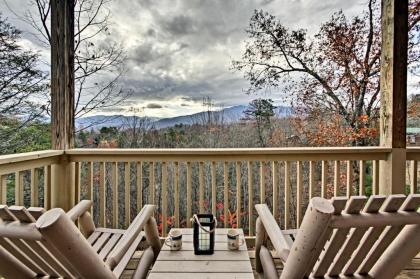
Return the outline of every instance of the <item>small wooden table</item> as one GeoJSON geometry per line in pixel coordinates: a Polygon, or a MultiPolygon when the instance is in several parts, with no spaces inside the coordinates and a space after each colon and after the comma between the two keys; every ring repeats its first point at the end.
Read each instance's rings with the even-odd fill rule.
{"type": "MultiPolygon", "coordinates": [[[[251,264],[247,249],[246,244],[242,245],[239,250],[232,251],[227,248],[227,229],[216,229],[215,234],[215,250],[213,255],[195,255],[193,245],[193,229],[181,229],[183,236],[183,242],[181,251],[170,251],[169,246],[163,245],[161,250],[148,278],[155,279],[159,278],[181,279],[206,278],[210,279],[214,278],[221,279],[228,278],[249,279],[254,278],[251,264]]],[[[240,237],[244,239],[243,229],[239,229],[240,237]]]]}

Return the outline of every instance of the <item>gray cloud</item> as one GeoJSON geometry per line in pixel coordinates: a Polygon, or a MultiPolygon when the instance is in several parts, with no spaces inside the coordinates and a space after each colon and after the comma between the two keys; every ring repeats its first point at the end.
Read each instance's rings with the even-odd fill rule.
{"type": "Polygon", "coordinates": [[[159,104],[154,103],[150,103],[148,104],[147,104],[146,108],[151,109],[158,109],[163,108],[163,106],[159,104]]]}
{"type": "MultiPolygon", "coordinates": [[[[263,9],[277,16],[283,23],[291,28],[307,28],[312,34],[318,30],[320,23],[328,20],[333,12],[342,9],[349,15],[356,15],[367,5],[365,0],[250,0],[112,0],[109,5],[112,23],[110,31],[114,39],[123,45],[127,52],[127,74],[121,82],[125,89],[133,92],[133,97],[125,104],[131,106],[160,105],[160,101],[168,101],[176,98],[181,99],[179,106],[184,107],[201,101],[203,97],[210,96],[216,104],[230,105],[245,104],[256,96],[246,96],[242,90],[248,87],[248,81],[244,80],[241,74],[232,72],[229,68],[232,59],[239,59],[243,50],[243,43],[246,38],[245,32],[254,9],[263,9]]],[[[29,0],[7,0],[18,13],[22,14],[29,0]]],[[[279,93],[275,90],[268,93],[274,99],[278,97],[279,93]]],[[[23,27],[22,23],[9,15],[13,23],[23,27]]],[[[2,0],[0,1],[0,10],[7,12],[2,0]]],[[[29,28],[23,35],[29,37],[29,28]]],[[[156,107],[153,111],[161,109],[156,107]]]]}
{"type": "Polygon", "coordinates": [[[165,31],[177,36],[180,35],[184,35],[188,34],[193,33],[197,30],[196,29],[194,21],[190,16],[184,15],[180,14],[182,15],[176,15],[175,17],[163,20],[162,25],[165,31]]]}

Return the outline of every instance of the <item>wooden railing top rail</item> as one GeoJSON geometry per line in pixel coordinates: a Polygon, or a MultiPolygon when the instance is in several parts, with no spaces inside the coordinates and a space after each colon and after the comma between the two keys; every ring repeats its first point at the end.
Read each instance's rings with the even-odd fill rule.
{"type": "Polygon", "coordinates": [[[63,150],[46,150],[44,151],[28,152],[24,153],[4,155],[0,156],[0,175],[2,175],[25,170],[42,167],[53,164],[59,163],[61,156],[65,154],[63,150]]]}
{"type": "Polygon", "coordinates": [[[38,151],[21,153],[4,155],[0,155],[0,165],[22,162],[35,160],[52,157],[59,156],[64,154],[64,150],[46,150],[42,151],[38,151]]]}
{"type": "MultiPolygon", "coordinates": [[[[253,160],[265,161],[276,160],[306,161],[333,160],[383,160],[390,151],[390,148],[372,147],[296,147],[292,148],[226,148],[166,149],[99,149],[72,149],[64,151],[62,150],[50,150],[4,155],[0,156],[0,167],[8,165],[24,165],[42,161],[45,163],[53,163],[58,160],[61,155],[69,155],[71,161],[136,161],[141,160],[158,161],[218,161],[230,161],[253,160]]],[[[409,148],[407,157],[420,156],[420,148],[409,148]]]]}
{"type": "Polygon", "coordinates": [[[259,160],[263,161],[276,160],[293,160],[297,161],[302,160],[308,161],[313,160],[383,160],[391,149],[376,147],[315,147],[311,148],[301,147],[296,148],[216,148],[205,149],[201,148],[193,149],[74,149],[66,150],[65,154],[69,155],[71,161],[125,161],[148,160],[152,161],[157,160],[170,161],[181,160],[190,161],[219,160],[231,161],[252,160],[259,160]]]}
{"type": "Polygon", "coordinates": [[[420,160],[420,147],[408,147],[406,157],[407,155],[407,160],[420,160]]]}
{"type": "Polygon", "coordinates": [[[65,151],[65,154],[71,155],[94,154],[109,154],[113,155],[118,154],[125,154],[129,155],[133,154],[154,154],[161,155],[166,154],[189,155],[211,155],[215,154],[222,155],[230,155],[245,154],[249,155],[268,154],[302,154],[343,153],[363,153],[367,152],[372,153],[385,153],[390,152],[391,148],[373,147],[288,147],[284,148],[165,148],[163,149],[157,148],[92,148],[70,149],[65,151]]]}

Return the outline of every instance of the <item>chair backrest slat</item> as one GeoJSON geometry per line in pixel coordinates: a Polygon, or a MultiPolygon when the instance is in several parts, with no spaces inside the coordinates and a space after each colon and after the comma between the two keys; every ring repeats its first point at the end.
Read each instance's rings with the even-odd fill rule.
{"type": "Polygon", "coordinates": [[[77,271],[65,257],[61,254],[59,250],[50,243],[44,240],[40,242],[50,253],[65,269],[69,274],[69,278],[73,278],[80,277],[80,275],[77,271]]]}
{"type": "MultiPolygon", "coordinates": [[[[361,274],[367,274],[381,256],[385,250],[398,235],[402,230],[405,226],[392,226],[386,228],[374,245],[368,255],[363,262],[357,272],[361,274]]],[[[399,211],[407,211],[409,212],[416,211],[420,204],[420,195],[411,195],[407,197],[407,198],[401,206],[399,211]]]]}
{"type": "Polygon", "coordinates": [[[30,278],[34,278],[38,275],[30,269],[21,262],[15,258],[12,254],[3,247],[0,244],[0,273],[3,277],[8,278],[23,279],[30,278]]]}
{"type": "Polygon", "coordinates": [[[51,254],[41,242],[37,241],[26,241],[26,242],[41,258],[45,260],[51,268],[52,270],[50,274],[48,274],[57,277],[71,278],[73,277],[71,273],[51,254]]]}
{"type": "Polygon", "coordinates": [[[12,214],[22,223],[32,223],[36,221],[34,217],[29,213],[25,207],[21,206],[10,206],[9,209],[12,214]]]}
{"type": "Polygon", "coordinates": [[[396,278],[403,268],[405,268],[410,261],[419,253],[420,247],[420,224],[415,225],[409,225],[405,226],[401,232],[395,239],[387,248],[369,272],[369,276],[372,278],[391,279],[396,278]]]}
{"type": "MultiPolygon", "coordinates": [[[[359,245],[362,238],[368,229],[369,228],[354,228],[351,232],[342,248],[338,254],[334,262],[331,266],[328,272],[328,276],[334,277],[339,275],[343,269],[345,265],[349,260],[352,254],[356,249],[359,245]]],[[[376,195],[370,197],[363,211],[363,212],[368,213],[377,213],[387,197],[380,195],[376,195]]]]}
{"type": "MultiPolygon", "coordinates": [[[[346,239],[350,229],[346,228],[347,229],[334,229],[333,235],[326,244],[313,271],[313,276],[316,277],[324,276],[327,272],[338,252],[343,245],[346,239]]],[[[360,213],[366,202],[366,197],[359,196],[355,196],[350,198],[344,211],[345,213],[350,214],[356,214],[360,213]]]]}
{"type": "Polygon", "coordinates": [[[8,238],[0,237],[0,245],[7,250],[7,251],[24,265],[37,274],[45,275],[45,272],[24,253],[17,247],[8,238]]]}
{"type": "Polygon", "coordinates": [[[42,273],[37,274],[40,275],[45,275],[52,274],[57,275],[57,273],[52,269],[50,265],[35,252],[30,248],[24,240],[20,239],[10,239],[11,242],[24,254],[35,264],[42,270],[42,273]]]}
{"type": "MultiPolygon", "coordinates": [[[[359,246],[343,269],[343,274],[347,275],[351,275],[355,273],[379,237],[385,228],[386,227],[372,227],[367,230],[360,243],[359,246]]],[[[380,211],[387,212],[396,212],[400,208],[404,201],[406,197],[403,195],[394,195],[388,197],[385,201],[380,211]]]]}
{"type": "Polygon", "coordinates": [[[40,207],[30,207],[26,210],[33,216],[34,219],[35,217],[35,220],[39,219],[39,218],[42,214],[46,212],[46,210],[44,208],[40,207]]]}
{"type": "Polygon", "coordinates": [[[2,219],[4,221],[13,221],[17,220],[16,216],[15,216],[10,212],[9,208],[5,205],[0,205],[0,219],[2,219]]]}

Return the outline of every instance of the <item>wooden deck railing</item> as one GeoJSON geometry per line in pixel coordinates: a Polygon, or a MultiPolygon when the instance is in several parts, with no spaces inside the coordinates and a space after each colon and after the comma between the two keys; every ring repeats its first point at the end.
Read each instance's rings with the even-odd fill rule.
{"type": "Polygon", "coordinates": [[[420,147],[412,147],[407,149],[407,161],[411,165],[407,169],[407,177],[410,182],[410,193],[417,193],[418,191],[418,161],[420,161],[420,147]]]}
{"type": "Polygon", "coordinates": [[[0,200],[1,204],[9,204],[37,206],[41,205],[47,208],[51,208],[51,165],[59,163],[61,157],[65,151],[48,150],[46,151],[32,152],[17,154],[6,155],[0,156],[0,200]]]}
{"type": "MultiPolygon", "coordinates": [[[[253,204],[264,202],[268,204],[276,219],[284,229],[298,227],[310,198],[314,196],[328,197],[378,193],[379,161],[385,159],[390,150],[385,148],[371,147],[361,148],[292,148],[258,149],[75,149],[63,151],[46,151],[12,155],[0,156],[1,196],[1,203],[50,207],[51,187],[51,164],[60,164],[60,159],[65,156],[74,166],[74,203],[81,199],[92,199],[95,205],[93,211],[96,223],[108,227],[127,227],[140,208],[147,203],[157,204],[157,219],[164,236],[170,227],[191,227],[189,217],[195,212],[210,212],[217,216],[220,226],[226,227],[235,226],[243,227],[249,235],[254,235],[256,213],[253,204]]],[[[420,160],[420,149],[410,148],[407,152],[407,160],[411,161],[411,192],[417,192],[417,167],[417,160],[420,160]]]]}

